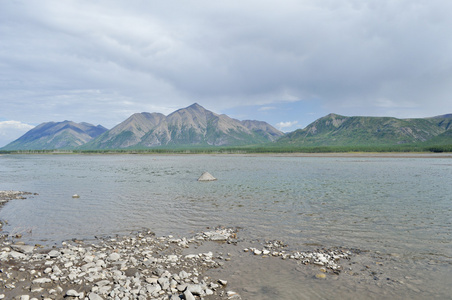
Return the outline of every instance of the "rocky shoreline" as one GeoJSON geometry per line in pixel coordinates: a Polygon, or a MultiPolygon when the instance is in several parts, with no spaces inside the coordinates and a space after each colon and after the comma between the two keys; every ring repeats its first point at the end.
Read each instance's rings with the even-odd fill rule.
{"type": "MultiPolygon", "coordinates": [[[[240,294],[228,289],[227,282],[224,278],[210,278],[204,274],[208,269],[220,268],[231,259],[231,254],[192,251],[206,243],[225,243],[234,244],[238,243],[236,230],[228,228],[218,228],[212,231],[202,232],[190,238],[157,237],[150,231],[143,231],[126,236],[110,238],[100,238],[94,243],[87,243],[80,241],[63,242],[61,247],[50,249],[43,249],[39,247],[2,239],[0,246],[0,260],[2,264],[0,271],[0,281],[5,290],[0,295],[0,299],[85,299],[93,300],[108,299],[241,299],[240,294]],[[192,254],[183,254],[189,248],[192,254]]],[[[304,264],[313,264],[321,266],[318,278],[324,278],[326,272],[340,273],[341,267],[338,263],[341,259],[348,259],[352,253],[348,251],[336,250],[312,252],[290,252],[283,250],[285,245],[275,240],[264,245],[262,250],[255,248],[245,248],[244,251],[256,256],[265,256],[296,260],[304,264]]]]}
{"type": "MultiPolygon", "coordinates": [[[[349,261],[354,254],[353,251],[345,249],[318,249],[314,251],[289,251],[282,241],[266,241],[252,247],[241,247],[242,241],[238,238],[239,232],[233,228],[217,228],[195,234],[191,237],[156,236],[151,230],[135,232],[125,236],[99,237],[93,242],[75,240],[63,242],[60,247],[46,248],[39,245],[27,245],[20,241],[20,237],[11,237],[6,234],[0,235],[0,299],[85,299],[89,300],[108,299],[184,299],[188,300],[201,299],[243,299],[240,295],[228,286],[228,278],[211,278],[206,274],[213,269],[221,270],[233,259],[235,254],[218,252],[218,243],[239,247],[241,255],[273,259],[293,260],[298,265],[311,265],[319,267],[315,278],[322,279],[329,274],[338,275],[342,270],[341,262],[349,261]]],[[[11,199],[31,194],[22,192],[5,192],[0,194],[11,199]]]]}
{"type": "MultiPolygon", "coordinates": [[[[63,242],[61,247],[50,249],[42,249],[37,246],[16,243],[3,239],[1,243],[0,260],[2,264],[0,271],[0,281],[6,290],[0,295],[0,299],[59,299],[63,298],[74,299],[193,299],[210,296],[214,299],[241,299],[237,293],[225,289],[228,281],[221,279],[211,279],[203,274],[207,269],[220,267],[223,263],[210,252],[187,255],[182,255],[183,249],[200,244],[210,240],[201,234],[189,239],[178,239],[171,237],[157,237],[150,231],[144,231],[127,236],[111,238],[101,238],[90,244],[80,241],[63,242]]],[[[231,242],[232,229],[220,229],[213,232],[215,237],[222,237],[222,242],[231,242]]]]}
{"type": "MultiPolygon", "coordinates": [[[[0,191],[0,209],[7,203],[11,200],[16,199],[26,199],[26,197],[24,196],[37,195],[36,193],[25,192],[21,191],[0,191]]],[[[0,219],[0,230],[1,232],[2,228],[6,221],[0,219]]]]}

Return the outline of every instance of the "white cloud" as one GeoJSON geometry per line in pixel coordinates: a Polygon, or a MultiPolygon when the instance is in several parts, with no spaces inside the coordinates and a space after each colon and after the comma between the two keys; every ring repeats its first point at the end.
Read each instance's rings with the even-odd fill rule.
{"type": "Polygon", "coordinates": [[[23,123],[19,121],[1,121],[0,124],[0,134],[5,135],[6,135],[8,131],[12,130],[13,131],[21,131],[25,132],[35,127],[35,126],[29,124],[23,123]]]}
{"type": "Polygon", "coordinates": [[[35,126],[17,121],[9,120],[11,121],[1,121],[0,124],[0,147],[2,147],[18,138],[31,129],[35,127],[35,126]]]}
{"type": "Polygon", "coordinates": [[[292,128],[298,124],[298,121],[289,121],[285,122],[280,122],[275,125],[277,126],[279,130],[284,131],[286,131],[283,129],[287,129],[292,128]]]}

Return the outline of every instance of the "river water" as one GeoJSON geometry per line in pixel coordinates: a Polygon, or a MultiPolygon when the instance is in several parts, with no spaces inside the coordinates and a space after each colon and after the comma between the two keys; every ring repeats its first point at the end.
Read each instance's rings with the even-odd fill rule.
{"type": "Polygon", "coordinates": [[[25,242],[52,245],[71,238],[90,239],[97,235],[125,234],[148,227],[159,235],[188,235],[218,225],[241,228],[240,237],[246,241],[267,240],[282,240],[293,248],[302,250],[314,247],[340,247],[361,249],[374,269],[373,278],[352,276],[326,281],[314,280],[307,269],[301,271],[300,266],[291,268],[284,263],[263,263],[245,258],[235,267],[248,266],[229,274],[244,288],[240,291],[244,299],[305,299],[356,298],[426,298],[451,298],[452,292],[452,157],[418,156],[332,156],[208,155],[2,155],[0,159],[0,190],[20,190],[39,194],[28,199],[11,201],[0,210],[0,219],[9,221],[4,231],[14,234],[21,233],[25,242]],[[196,182],[203,171],[208,171],[219,179],[214,182],[196,182]],[[78,199],[71,198],[73,194],[81,195],[78,199]],[[256,289],[256,285],[268,287],[256,289]]]}

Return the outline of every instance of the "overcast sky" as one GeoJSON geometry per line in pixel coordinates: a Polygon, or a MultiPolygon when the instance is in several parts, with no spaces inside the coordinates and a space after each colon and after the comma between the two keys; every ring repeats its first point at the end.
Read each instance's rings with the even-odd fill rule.
{"type": "Polygon", "coordinates": [[[344,115],[411,117],[428,117],[452,112],[452,0],[349,0],[213,1],[146,1],[142,0],[108,1],[79,0],[75,1],[0,1],[0,147],[17,138],[34,126],[44,122],[69,120],[102,125],[110,129],[136,112],[158,112],[167,114],[196,102],[212,111],[240,119],[264,120],[285,132],[304,127],[316,119],[332,112],[344,115]]]}

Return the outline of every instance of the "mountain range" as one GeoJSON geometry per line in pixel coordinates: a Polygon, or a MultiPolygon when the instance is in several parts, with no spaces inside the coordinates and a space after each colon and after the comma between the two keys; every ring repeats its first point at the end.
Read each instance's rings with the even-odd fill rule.
{"type": "Polygon", "coordinates": [[[190,147],[268,145],[284,147],[345,146],[380,146],[427,143],[431,145],[452,145],[452,114],[428,118],[401,119],[390,117],[369,117],[355,116],[349,117],[336,114],[330,114],[315,121],[304,128],[285,134],[265,122],[246,120],[242,121],[212,112],[195,103],[190,106],[178,110],[166,116],[160,113],[135,113],[127,119],[109,130],[100,125],[96,126],[86,123],[75,123],[70,121],[42,123],[0,150],[40,150],[63,149],[97,150],[106,149],[144,149],[158,147],[190,147]]]}
{"type": "Polygon", "coordinates": [[[452,114],[445,115],[429,118],[422,118],[400,119],[389,117],[362,117],[358,116],[350,117],[334,114],[330,114],[315,121],[306,127],[287,134],[277,142],[281,144],[303,146],[340,146],[363,145],[394,145],[418,143],[430,141],[439,144],[452,144],[452,114]]]}
{"type": "Polygon", "coordinates": [[[283,133],[265,122],[248,120],[242,121],[231,118],[224,114],[220,115],[207,110],[195,102],[190,106],[176,111],[166,116],[160,113],[138,113],[134,114],[124,121],[109,130],[103,127],[84,123],[79,124],[68,121],[58,123],[52,122],[40,124],[15,141],[2,148],[2,150],[80,149],[90,150],[97,149],[132,149],[165,146],[171,147],[178,146],[224,146],[258,144],[272,142],[283,136],[283,133]]]}
{"type": "Polygon", "coordinates": [[[180,109],[166,116],[159,113],[137,113],[82,147],[84,149],[110,149],[135,148],[146,148],[160,146],[189,146],[193,145],[204,146],[222,146],[255,144],[275,141],[284,134],[267,123],[259,121],[240,121],[229,117],[223,114],[219,115],[210,111],[196,103],[186,108],[180,109]]]}

